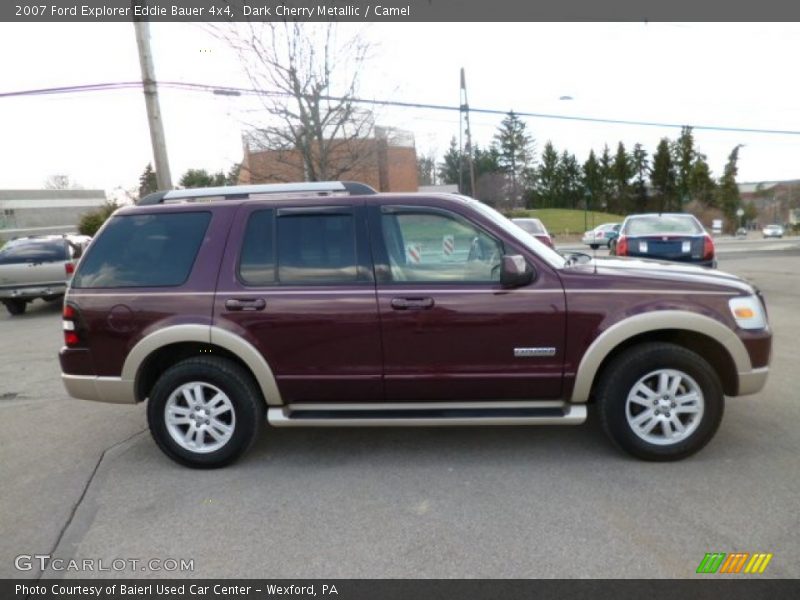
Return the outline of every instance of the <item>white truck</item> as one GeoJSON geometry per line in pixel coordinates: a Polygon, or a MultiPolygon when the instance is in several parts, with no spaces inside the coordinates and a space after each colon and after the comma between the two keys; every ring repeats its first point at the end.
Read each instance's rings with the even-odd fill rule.
{"type": "Polygon", "coordinates": [[[54,301],[62,298],[80,257],[91,239],[85,236],[59,235],[48,235],[18,238],[10,241],[0,248],[0,300],[11,315],[19,315],[25,312],[28,303],[38,298],[42,298],[47,301],[54,301]]]}

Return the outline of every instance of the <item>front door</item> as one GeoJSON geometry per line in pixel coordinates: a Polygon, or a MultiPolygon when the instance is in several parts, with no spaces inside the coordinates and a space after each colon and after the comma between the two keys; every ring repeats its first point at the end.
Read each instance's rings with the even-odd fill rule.
{"type": "Polygon", "coordinates": [[[565,326],[565,299],[558,277],[540,265],[534,282],[518,289],[504,289],[500,284],[500,263],[504,253],[517,253],[486,229],[449,210],[422,206],[370,206],[370,228],[378,278],[378,304],[382,323],[385,394],[387,401],[427,401],[557,399],[561,395],[565,326]]]}

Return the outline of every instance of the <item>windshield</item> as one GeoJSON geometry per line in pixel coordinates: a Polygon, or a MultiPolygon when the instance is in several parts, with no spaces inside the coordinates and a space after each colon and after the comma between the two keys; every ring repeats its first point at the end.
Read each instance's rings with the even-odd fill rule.
{"type": "Polygon", "coordinates": [[[541,242],[518,225],[491,207],[474,199],[463,196],[459,196],[464,200],[490,220],[520,242],[535,251],[535,253],[555,268],[561,268],[565,266],[565,259],[558,253],[541,242]]]}
{"type": "Polygon", "coordinates": [[[625,234],[629,236],[640,236],[662,234],[672,234],[695,235],[703,233],[703,229],[694,217],[690,215],[656,215],[650,216],[633,217],[629,219],[625,227],[625,234]]]}
{"type": "Polygon", "coordinates": [[[546,231],[541,223],[538,219],[513,219],[511,221],[519,226],[527,232],[534,235],[545,235],[546,231]]]}

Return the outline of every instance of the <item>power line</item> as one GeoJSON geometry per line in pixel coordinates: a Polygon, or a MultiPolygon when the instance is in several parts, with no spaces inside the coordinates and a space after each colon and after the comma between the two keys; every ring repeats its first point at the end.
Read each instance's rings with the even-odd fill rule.
{"type": "MultiPolygon", "coordinates": [[[[514,111],[516,115],[521,117],[605,124],[679,129],[688,126],[695,130],[757,134],[784,135],[800,135],[800,130],[789,130],[690,124],[603,118],[523,111],[514,111]]],[[[26,90],[0,93],[0,98],[77,93],[126,89],[141,89],[142,82],[115,82],[26,90]]],[[[274,97],[289,97],[289,93],[237,87],[185,82],[158,81],[157,85],[172,89],[200,92],[210,92],[229,96],[248,95],[274,97]]],[[[376,106],[385,106],[401,108],[436,110],[454,112],[460,111],[460,106],[437,104],[361,98],[351,98],[352,103],[376,106]]],[[[508,114],[507,110],[471,107],[470,111],[475,113],[504,116],[508,114]]],[[[324,100],[340,101],[343,97],[321,96],[324,100]]]]}

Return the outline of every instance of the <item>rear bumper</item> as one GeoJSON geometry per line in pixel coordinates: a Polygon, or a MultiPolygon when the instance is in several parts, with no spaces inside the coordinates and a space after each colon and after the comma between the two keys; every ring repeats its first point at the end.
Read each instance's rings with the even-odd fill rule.
{"type": "Polygon", "coordinates": [[[759,392],[764,388],[769,372],[769,367],[754,368],[750,372],[738,373],[739,384],[738,393],[739,396],[755,394],[759,392]]]}
{"type": "Polygon", "coordinates": [[[62,381],[68,393],[72,397],[80,399],[121,404],[135,404],[134,385],[133,381],[124,380],[118,377],[105,377],[81,375],[70,375],[62,373],[62,381]]]}
{"type": "Polygon", "coordinates": [[[51,284],[47,285],[22,286],[18,287],[6,287],[0,288],[0,300],[7,299],[33,299],[43,297],[65,295],[67,287],[66,284],[51,284]]]}

